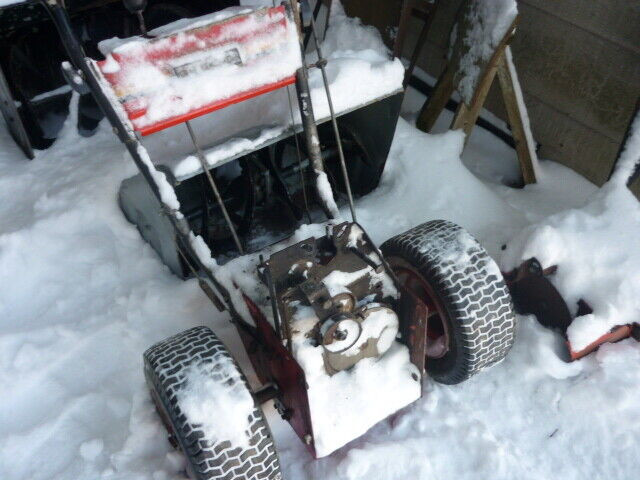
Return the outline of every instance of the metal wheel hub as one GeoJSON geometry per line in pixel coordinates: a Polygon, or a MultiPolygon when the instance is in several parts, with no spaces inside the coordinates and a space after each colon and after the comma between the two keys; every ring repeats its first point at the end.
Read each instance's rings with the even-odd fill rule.
{"type": "Polygon", "coordinates": [[[450,347],[450,336],[448,327],[446,310],[430,284],[415,270],[408,266],[393,265],[393,269],[401,284],[410,292],[422,300],[427,307],[427,319],[426,346],[425,350],[427,359],[439,359],[446,355],[450,347]]]}

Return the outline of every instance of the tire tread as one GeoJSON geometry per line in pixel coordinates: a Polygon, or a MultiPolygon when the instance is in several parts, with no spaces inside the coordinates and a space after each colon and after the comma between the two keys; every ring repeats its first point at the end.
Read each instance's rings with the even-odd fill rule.
{"type": "Polygon", "coordinates": [[[460,226],[446,220],[435,220],[417,226],[404,233],[390,239],[380,247],[384,255],[399,257],[411,264],[435,289],[451,318],[460,328],[461,357],[452,370],[445,372],[428,372],[436,381],[448,384],[460,383],[487,367],[504,359],[515,341],[515,315],[510,294],[495,262],[475,239],[460,226]]]}
{"type": "Polygon", "coordinates": [[[195,327],[173,336],[150,347],[144,354],[145,376],[148,384],[163,404],[157,406],[166,412],[182,450],[190,464],[192,471],[198,480],[278,480],[282,478],[279,462],[270,430],[259,407],[256,403],[250,418],[250,448],[233,447],[228,440],[219,441],[207,437],[200,425],[190,423],[181,408],[179,392],[184,388],[186,381],[185,372],[190,366],[202,362],[214,364],[212,378],[221,382],[230,380],[215,375],[216,365],[224,365],[233,368],[245,388],[249,389],[248,383],[237,364],[224,345],[208,327],[195,327]]]}

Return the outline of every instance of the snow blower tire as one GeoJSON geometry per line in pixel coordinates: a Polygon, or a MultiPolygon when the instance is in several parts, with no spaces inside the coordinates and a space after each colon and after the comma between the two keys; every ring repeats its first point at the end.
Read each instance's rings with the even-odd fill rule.
{"type": "MultiPolygon", "coordinates": [[[[185,413],[180,392],[186,387],[187,373],[192,367],[206,365],[210,378],[224,388],[242,382],[242,388],[249,390],[249,385],[237,364],[224,345],[208,327],[195,327],[171,337],[149,348],[144,354],[144,368],[146,380],[156,407],[168,431],[171,443],[182,450],[188,461],[188,473],[197,480],[278,480],[282,478],[280,466],[271,433],[259,406],[254,398],[254,407],[249,417],[248,440],[249,447],[233,446],[231,441],[208,438],[203,426],[189,421],[185,413]]],[[[226,412],[214,412],[222,415],[226,412]]]]}
{"type": "Polygon", "coordinates": [[[381,247],[387,261],[405,287],[423,299],[431,311],[427,323],[427,351],[425,366],[427,373],[437,382],[447,384],[457,384],[469,378],[482,369],[503,360],[515,341],[515,315],[510,295],[499,269],[494,261],[473,237],[458,225],[442,220],[435,220],[420,225],[385,242],[381,247]],[[440,342],[441,349],[431,349],[437,354],[429,356],[429,341],[440,342]]]}

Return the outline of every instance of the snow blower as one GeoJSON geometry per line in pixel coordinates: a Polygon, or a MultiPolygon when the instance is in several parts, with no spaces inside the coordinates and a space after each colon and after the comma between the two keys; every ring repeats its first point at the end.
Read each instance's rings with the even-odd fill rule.
{"type": "MultiPolygon", "coordinates": [[[[141,173],[123,182],[119,199],[124,213],[177,276],[195,278],[216,307],[229,313],[261,386],[253,389],[227,349],[207,326],[192,328],[151,346],[144,354],[144,371],[152,398],[174,446],[185,454],[188,472],[197,479],[280,479],[282,474],[274,443],[260,405],[270,399],[314,457],[326,456],[361,435],[378,422],[421,397],[423,375],[446,384],[457,384],[504,358],[514,342],[515,319],[510,294],[497,266],[475,239],[456,224],[439,220],[419,225],[377,247],[357,222],[353,197],[370,192],[378,183],[390,146],[402,96],[402,70],[394,83],[385,80],[380,70],[357,80],[368,87],[335,103],[331,81],[339,81],[340,74],[327,75],[332,62],[323,55],[315,14],[302,18],[296,0],[275,7],[224,10],[101,46],[106,58],[97,62],[85,56],[61,0],[43,0],[55,23],[73,65],[64,66],[72,88],[91,92],[141,173]],[[225,113],[211,129],[240,128],[241,121],[228,125],[232,112],[261,98],[269,101],[269,113],[281,102],[286,108],[280,123],[235,133],[211,145],[202,145],[195,122],[205,114],[225,113]],[[181,128],[193,145],[193,153],[179,162],[155,166],[141,138],[181,128]],[[315,47],[308,61],[301,35],[303,22],[310,26],[315,47]],[[353,220],[341,221],[338,205],[348,205],[353,220]],[[310,88],[309,68],[315,68],[317,88],[310,88]],[[290,85],[296,98],[287,107],[290,85]]],[[[125,2],[142,19],[144,2],[125,2]]],[[[265,119],[251,106],[248,120],[259,123],[265,119]]],[[[388,60],[391,74],[399,66],[398,60],[388,60]]]]}

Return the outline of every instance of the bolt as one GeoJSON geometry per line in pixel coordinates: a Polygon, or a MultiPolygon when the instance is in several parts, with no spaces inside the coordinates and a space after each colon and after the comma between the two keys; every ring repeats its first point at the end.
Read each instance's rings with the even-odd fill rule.
{"type": "Polygon", "coordinates": [[[537,262],[533,261],[528,265],[528,269],[529,273],[539,275],[542,270],[541,265],[537,262]]]}
{"type": "Polygon", "coordinates": [[[339,329],[335,329],[337,330],[334,333],[334,338],[340,341],[346,339],[347,337],[347,333],[344,331],[339,329]]]}

